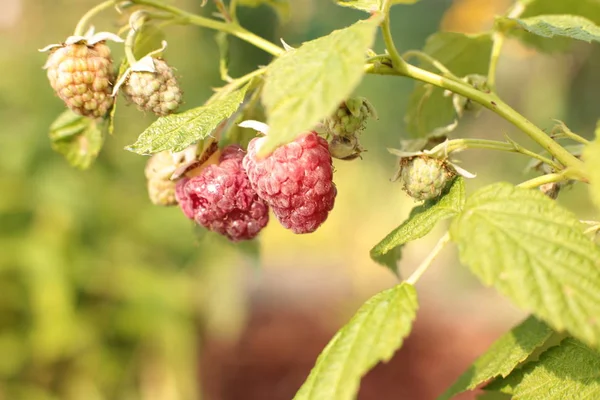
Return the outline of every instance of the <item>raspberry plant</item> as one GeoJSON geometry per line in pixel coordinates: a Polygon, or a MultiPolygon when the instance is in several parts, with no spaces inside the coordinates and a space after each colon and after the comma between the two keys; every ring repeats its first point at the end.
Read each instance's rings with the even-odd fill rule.
{"type": "Polygon", "coordinates": [[[158,0],[108,0],[91,9],[78,23],[72,36],[43,50],[51,52],[46,65],[51,86],[68,108],[51,126],[52,145],[76,167],[89,167],[101,148],[106,132],[112,132],[119,92],[143,110],[160,116],[126,150],[151,157],[146,170],[150,199],[155,205],[179,205],[182,215],[235,241],[254,238],[268,221],[268,206],[282,225],[298,234],[314,232],[333,211],[337,190],[333,180],[332,157],[359,163],[364,150],[358,141],[369,119],[377,116],[369,101],[352,93],[366,74],[379,75],[383,79],[409,78],[416,81],[406,119],[412,138],[403,138],[401,148],[389,151],[399,157],[397,179],[418,203],[407,220],[372,248],[371,257],[396,273],[401,247],[427,234],[442,220],[450,221],[448,231],[411,276],[368,300],[325,348],[295,399],[355,399],[362,376],[379,362],[389,360],[411,330],[418,306],[415,284],[448,242],[457,245],[460,259],[486,286],[492,286],[531,316],[497,340],[441,398],[445,399],[485,384],[484,391],[526,399],[600,398],[600,254],[595,235],[600,229],[600,221],[584,221],[554,201],[564,185],[587,184],[593,201],[600,207],[600,138],[590,142],[558,121],[555,130],[547,134],[506,103],[496,92],[496,68],[506,37],[516,37],[532,47],[547,47],[551,37],[561,49],[566,39],[600,42],[600,28],[584,15],[600,15],[600,4],[592,1],[518,0],[496,20],[492,31],[474,35],[445,32],[433,33],[423,50],[398,51],[390,31],[390,7],[400,3],[411,4],[419,0],[337,0],[338,5],[365,11],[369,16],[348,27],[295,47],[274,44],[243,28],[236,17],[237,7],[265,3],[284,11],[285,1],[214,0],[218,12],[215,19],[197,15],[158,0]],[[169,54],[159,26],[168,22],[217,30],[222,58],[213,57],[225,82],[205,104],[176,113],[183,96],[172,67],[163,58],[169,54]],[[456,165],[455,153],[474,149],[518,153],[530,158],[540,176],[520,183],[498,182],[466,194],[464,179],[475,177],[456,165]],[[467,112],[488,109],[511,123],[542,149],[537,152],[507,137],[505,141],[460,137],[460,121],[467,112]],[[241,77],[231,78],[227,70],[227,39],[232,35],[273,55],[273,62],[241,77]],[[117,32],[94,34],[89,22],[98,13],[111,8],[129,16],[128,23],[117,32]],[[118,71],[113,71],[110,47],[122,44],[126,55],[118,71]],[[372,47],[377,31],[383,34],[386,50],[378,53],[372,47]],[[267,121],[252,120],[263,111],[267,121]],[[421,67],[408,62],[418,58],[421,67]]]}

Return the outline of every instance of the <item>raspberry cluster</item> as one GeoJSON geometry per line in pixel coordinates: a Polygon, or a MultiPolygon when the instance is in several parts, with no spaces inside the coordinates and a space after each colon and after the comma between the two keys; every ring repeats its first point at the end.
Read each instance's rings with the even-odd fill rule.
{"type": "Polygon", "coordinates": [[[181,178],[176,184],[174,197],[185,215],[200,225],[225,236],[233,241],[248,240],[256,237],[268,221],[268,212],[270,207],[279,222],[286,228],[298,234],[314,232],[326,219],[333,207],[337,191],[333,179],[333,168],[327,142],[314,132],[308,132],[292,142],[280,147],[267,157],[259,159],[257,152],[264,138],[255,138],[250,142],[247,154],[237,145],[229,145],[222,151],[218,163],[205,167],[197,176],[181,178]]]}

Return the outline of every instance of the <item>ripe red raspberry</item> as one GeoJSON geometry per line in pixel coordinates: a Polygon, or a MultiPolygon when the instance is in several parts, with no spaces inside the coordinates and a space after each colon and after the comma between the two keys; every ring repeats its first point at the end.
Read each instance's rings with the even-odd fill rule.
{"type": "Polygon", "coordinates": [[[268,221],[268,207],[264,201],[260,199],[252,188],[247,176],[242,168],[242,160],[245,153],[238,145],[232,145],[223,150],[218,164],[208,166],[199,175],[189,179],[185,178],[179,181],[176,187],[176,196],[182,210],[187,217],[194,220],[199,224],[213,231],[220,233],[233,241],[248,240],[256,237],[268,221]]]}
{"type": "Polygon", "coordinates": [[[278,148],[269,156],[259,159],[256,154],[264,137],[252,139],[248,147],[248,153],[243,161],[243,166],[254,189],[260,198],[264,199],[272,208],[275,215],[281,224],[286,228],[298,234],[314,232],[327,218],[328,213],[332,210],[337,192],[333,179],[332,157],[329,151],[327,141],[320,137],[314,132],[309,132],[299,137],[294,141],[278,148]]]}

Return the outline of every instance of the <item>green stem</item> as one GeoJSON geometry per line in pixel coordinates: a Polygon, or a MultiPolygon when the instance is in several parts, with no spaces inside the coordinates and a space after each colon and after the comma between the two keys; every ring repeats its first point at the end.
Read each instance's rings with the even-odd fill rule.
{"type": "Polygon", "coordinates": [[[564,135],[568,138],[574,141],[584,145],[589,145],[590,143],[590,141],[575,133],[571,131],[567,131],[569,132],[563,132],[564,135]]]}
{"type": "Polygon", "coordinates": [[[238,21],[237,16],[237,0],[230,0],[229,9],[229,13],[233,21],[236,22],[238,21]]]}
{"type": "Polygon", "coordinates": [[[135,45],[136,32],[134,29],[130,29],[128,33],[125,41],[124,50],[127,62],[129,66],[133,66],[136,62],[137,61],[134,54],[133,49],[134,43],[135,45]]]}
{"type": "Polygon", "coordinates": [[[86,13],[82,17],[77,24],[74,32],[74,36],[82,36],[85,34],[87,26],[92,18],[97,14],[111,7],[115,6],[117,0],[108,0],[99,4],[91,9],[86,13]]]}
{"type": "Polygon", "coordinates": [[[554,121],[558,124],[557,125],[551,134],[555,139],[561,137],[561,135],[566,138],[567,138],[584,145],[588,145],[590,142],[586,139],[577,134],[570,129],[565,123],[559,120],[555,119],[554,121]],[[552,135],[556,131],[558,131],[559,135],[552,135]]]}
{"type": "Polygon", "coordinates": [[[520,129],[547,151],[555,157],[563,166],[582,171],[584,170],[583,162],[574,156],[540,129],[512,108],[493,93],[485,93],[465,83],[446,78],[434,73],[414,66],[406,63],[403,67],[393,69],[380,65],[373,65],[365,66],[365,72],[386,75],[393,75],[409,77],[441,88],[446,89],[470,99],[493,111],[520,129]]]}
{"type": "MultiPolygon", "coordinates": [[[[496,30],[492,36],[493,42],[489,66],[488,73],[487,85],[491,91],[495,91],[495,87],[496,71],[498,62],[506,36],[504,31],[496,30]]],[[[514,6],[511,8],[507,14],[507,18],[518,18],[522,14],[525,9],[524,5],[520,2],[516,2],[514,6]]]]}
{"type": "Polygon", "coordinates": [[[474,148],[496,150],[521,154],[540,160],[542,162],[547,164],[556,170],[562,169],[562,167],[552,160],[513,143],[508,143],[499,141],[483,139],[453,139],[440,144],[429,150],[429,153],[438,153],[443,152],[448,154],[454,151],[461,151],[465,149],[474,148]]]}
{"type": "Polygon", "coordinates": [[[539,176],[526,181],[516,186],[523,188],[536,188],[540,186],[545,184],[559,182],[567,180],[563,173],[553,173],[539,176]]]}
{"type": "Polygon", "coordinates": [[[382,33],[392,62],[393,68],[398,69],[402,69],[407,65],[406,61],[402,57],[394,44],[393,38],[391,33],[390,18],[390,14],[391,0],[384,0],[383,9],[384,16],[384,20],[381,24],[382,33]]]}
{"type": "Polygon", "coordinates": [[[416,50],[409,50],[402,54],[402,59],[407,60],[412,57],[417,58],[430,64],[441,72],[443,76],[448,77],[446,78],[457,80],[461,79],[455,75],[446,67],[440,62],[426,53],[416,50]]]}
{"type": "Polygon", "coordinates": [[[265,39],[256,35],[242,27],[236,22],[222,22],[200,16],[169,5],[163,4],[155,0],[130,0],[131,2],[139,5],[143,5],[166,11],[184,19],[188,23],[203,27],[228,33],[241,39],[275,56],[279,56],[285,52],[284,49],[265,39]]]}
{"type": "Polygon", "coordinates": [[[450,237],[449,232],[446,232],[444,236],[441,237],[435,246],[430,253],[421,263],[417,268],[410,276],[406,281],[408,284],[414,285],[420,278],[423,274],[430,266],[435,259],[439,254],[446,244],[450,241],[450,237]]]}

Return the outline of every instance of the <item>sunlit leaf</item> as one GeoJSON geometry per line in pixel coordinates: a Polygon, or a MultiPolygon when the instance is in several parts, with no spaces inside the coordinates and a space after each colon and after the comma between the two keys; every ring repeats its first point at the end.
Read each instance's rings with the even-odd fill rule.
{"type": "Polygon", "coordinates": [[[573,39],[591,42],[593,41],[600,42],[600,28],[591,21],[581,16],[569,15],[542,15],[534,17],[522,19],[506,19],[513,22],[527,31],[536,35],[549,38],[556,36],[561,36],[573,39]]]}
{"type": "Polygon", "coordinates": [[[497,390],[512,395],[514,399],[549,400],[578,399],[600,399],[600,353],[573,338],[567,338],[558,346],[549,349],[541,355],[538,361],[525,365],[522,369],[516,370],[506,378],[497,380],[491,383],[486,389],[497,390]]]}
{"type": "Polygon", "coordinates": [[[492,285],[500,292],[511,299],[516,305],[532,313],[560,332],[565,330],[590,345],[599,347],[600,339],[600,250],[584,233],[577,217],[537,190],[519,188],[506,183],[497,183],[481,189],[468,198],[463,211],[455,218],[450,229],[451,239],[458,244],[460,259],[488,286],[492,285]]]}
{"type": "MultiPolygon", "coordinates": [[[[525,4],[525,9],[523,13],[519,18],[526,19],[533,17],[565,14],[579,16],[586,18],[596,25],[600,25],[600,3],[596,0],[577,0],[573,1],[555,0],[521,0],[520,2],[525,4]]],[[[539,50],[546,51],[563,51],[568,49],[573,40],[563,37],[554,37],[550,39],[533,34],[521,29],[509,29],[509,35],[516,37],[526,45],[534,47],[539,50]]],[[[512,27],[516,26],[513,22],[512,27]]]]}
{"type": "Polygon", "coordinates": [[[380,361],[389,361],[402,344],[404,339],[410,332],[418,305],[415,288],[405,282],[392,288],[379,293],[367,301],[358,311],[349,323],[340,330],[323,350],[309,376],[296,395],[293,400],[319,400],[323,399],[350,400],[355,399],[361,378],[380,361]]]}
{"type": "Polygon", "coordinates": [[[547,341],[553,333],[552,329],[542,322],[533,317],[530,317],[512,329],[491,345],[489,349],[473,363],[469,369],[464,373],[457,380],[438,400],[445,400],[450,399],[457,394],[465,391],[471,390],[493,378],[499,376],[506,377],[522,362],[528,358],[533,352],[547,341]]]}
{"type": "Polygon", "coordinates": [[[291,141],[300,134],[312,128],[321,120],[329,115],[339,106],[340,102],[347,98],[362,79],[364,72],[365,51],[372,45],[377,27],[381,20],[380,16],[374,17],[358,22],[347,28],[335,31],[324,37],[305,43],[297,49],[289,51],[274,61],[268,68],[262,98],[270,128],[269,134],[260,151],[262,155],[267,154],[278,146],[291,141]]]}
{"type": "Polygon", "coordinates": [[[133,145],[127,146],[127,150],[140,154],[151,154],[166,150],[170,150],[175,152],[183,150],[190,145],[206,137],[225,119],[235,112],[244,98],[246,86],[203,106],[186,111],[159,118],[144,131],[133,145]]]}

